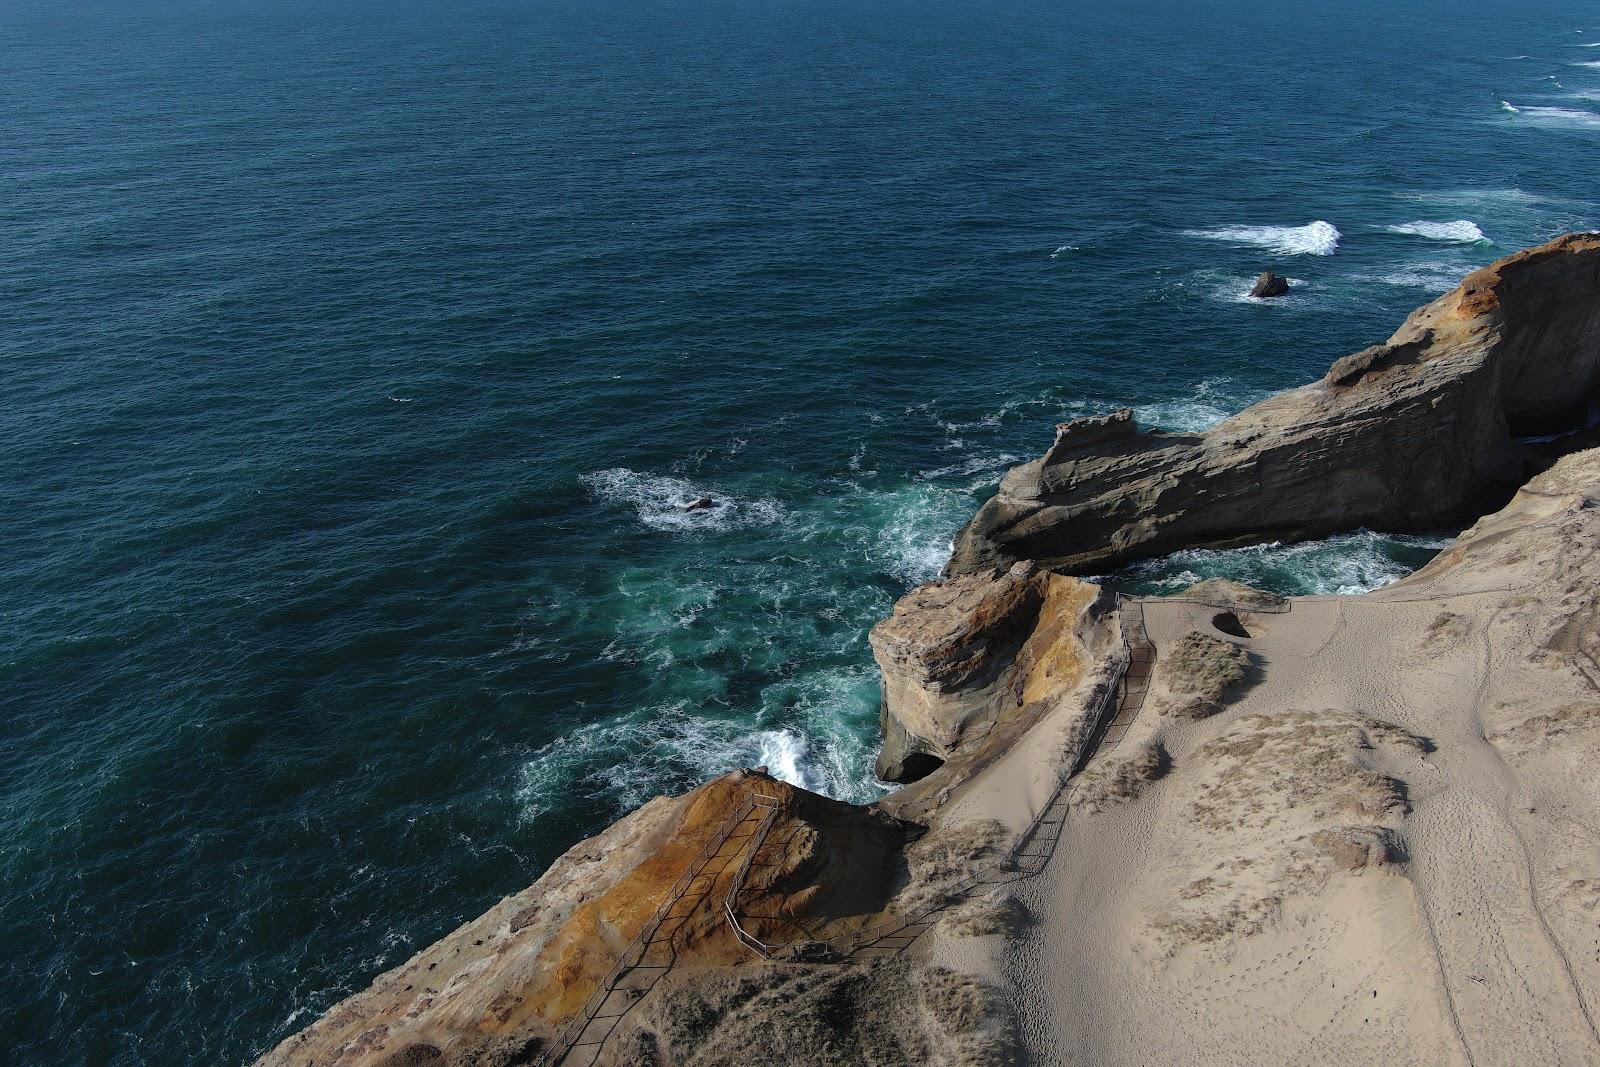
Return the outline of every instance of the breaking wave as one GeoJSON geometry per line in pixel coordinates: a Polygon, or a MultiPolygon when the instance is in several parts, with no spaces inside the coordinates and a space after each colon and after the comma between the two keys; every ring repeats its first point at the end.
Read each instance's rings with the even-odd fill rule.
{"type": "Polygon", "coordinates": [[[1385,228],[1390,233],[1418,236],[1432,240],[1465,243],[1486,242],[1488,239],[1479,226],[1467,219],[1445,222],[1415,221],[1398,225],[1392,225],[1385,228]]]}
{"type": "Polygon", "coordinates": [[[644,706],[626,715],[580,726],[534,752],[523,763],[514,792],[523,820],[531,821],[565,809],[577,799],[600,804],[618,816],[661,794],[686,791],[715,776],[743,767],[764,766],[777,778],[823,794],[860,803],[869,802],[888,790],[873,774],[877,737],[868,727],[877,702],[877,677],[865,668],[821,672],[776,685],[763,695],[771,705],[786,707],[799,719],[793,725],[754,726],[750,721],[713,715],[687,701],[644,706]]]}
{"type": "Polygon", "coordinates": [[[1327,256],[1336,253],[1341,236],[1340,231],[1330,223],[1319,220],[1300,227],[1276,226],[1236,227],[1183,231],[1188,236],[1250,245],[1283,255],[1308,255],[1327,256]]]}
{"type": "Polygon", "coordinates": [[[1518,106],[1502,101],[1501,106],[1503,110],[1517,116],[1527,124],[1560,128],[1589,128],[1600,127],[1600,113],[1579,109],[1544,106],[1518,106]]]}

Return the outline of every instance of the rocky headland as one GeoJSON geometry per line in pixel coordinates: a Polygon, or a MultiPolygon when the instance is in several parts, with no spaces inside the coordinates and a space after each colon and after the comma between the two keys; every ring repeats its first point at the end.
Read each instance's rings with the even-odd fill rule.
{"type": "Polygon", "coordinates": [[[1600,235],[1572,235],[1494,263],[1410,317],[1388,342],[1337,361],[1324,379],[1265,401],[1200,435],[1140,431],[1127,411],[1064,424],[1042,458],[1014,469],[961,535],[945,579],[911,590],[870,636],[884,689],[882,776],[908,784],[871,807],[840,804],[746,769],[678,797],[656,799],[562,856],[539,880],[391,971],[261,1058],[271,1067],[485,1067],[529,1063],[889,1065],[1040,1063],[1600,1063],[1600,801],[1591,774],[1600,752],[1600,449],[1587,450],[1589,405],[1600,382],[1600,235]],[[1226,582],[1205,582],[1169,599],[1120,597],[1083,576],[1175,549],[1316,537],[1361,526],[1404,531],[1475,520],[1450,546],[1410,578],[1360,596],[1283,598],[1226,582]]]}
{"type": "Polygon", "coordinates": [[[1184,549],[1315,538],[1359,527],[1405,532],[1461,523],[1500,505],[1548,458],[1548,450],[1526,441],[1583,427],[1600,373],[1600,236],[1575,234],[1502,260],[1468,276],[1458,288],[1418,310],[1385,342],[1338,360],[1323,379],[1259,403],[1201,434],[1141,431],[1128,410],[1063,423],[1044,456],[1010,471],[958,538],[948,574],[975,574],[1029,559],[1069,573],[1100,573],[1132,560],[1184,549]]]}

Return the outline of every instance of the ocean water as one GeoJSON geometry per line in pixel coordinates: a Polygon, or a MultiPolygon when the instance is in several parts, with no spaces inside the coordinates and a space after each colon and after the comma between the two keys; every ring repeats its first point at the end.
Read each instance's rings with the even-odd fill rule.
{"type": "MultiPolygon", "coordinates": [[[[642,800],[746,763],[844,798],[871,798],[877,691],[865,631],[909,585],[936,575],[954,532],[1010,464],[1043,450],[1055,421],[1128,403],[1152,426],[1201,428],[1387,335],[1409,310],[1505,251],[1600,221],[1594,177],[1600,138],[1600,9],[1589,3],[1206,3],[1169,1],[351,0],[0,0],[0,360],[0,1031],[10,1064],[240,1064],[504,894],[525,886],[561,851],[642,800]],[[1282,303],[1249,300],[1250,279],[1269,267],[1296,280],[1282,303]]],[[[1319,544],[1180,554],[1118,577],[1156,592],[1220,572],[1299,592],[1357,592],[1407,572],[1443,542],[1360,532],[1319,544]]]]}

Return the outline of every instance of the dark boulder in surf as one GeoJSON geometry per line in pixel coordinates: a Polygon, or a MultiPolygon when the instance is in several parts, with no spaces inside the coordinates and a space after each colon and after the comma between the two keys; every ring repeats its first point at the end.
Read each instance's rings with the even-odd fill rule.
{"type": "Polygon", "coordinates": [[[1290,288],[1288,280],[1270,271],[1262,273],[1255,282],[1249,295],[1254,298],[1276,298],[1287,294],[1290,288]]]}

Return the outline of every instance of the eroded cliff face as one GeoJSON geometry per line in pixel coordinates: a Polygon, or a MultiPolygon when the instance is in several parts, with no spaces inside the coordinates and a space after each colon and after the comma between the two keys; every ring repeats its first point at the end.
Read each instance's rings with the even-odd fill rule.
{"type": "MultiPolygon", "coordinates": [[[[722,776],[681,797],[655,799],[562,856],[537,882],[429,947],[264,1056],[262,1067],[397,1067],[438,1063],[459,1067],[491,1067],[535,1062],[559,1030],[580,1011],[669,893],[748,796],[771,799],[777,811],[760,877],[750,879],[741,898],[745,907],[783,926],[843,913],[871,921],[897,889],[908,826],[877,811],[830,800],[750,770],[722,776]]],[[[724,919],[723,904],[740,862],[746,826],[721,849],[661,929],[673,964],[691,968],[724,966],[751,958],[724,919]]]]}
{"type": "Polygon", "coordinates": [[[947,574],[957,576],[989,572],[1028,559],[1066,572],[1100,572],[1135,559],[1188,548],[1314,538],[1361,526],[1398,531],[1430,528],[1496,508],[1539,466],[1542,457],[1517,437],[1557,433],[1579,426],[1600,381],[1600,234],[1571,235],[1511,256],[1469,276],[1457,289],[1415,312],[1387,342],[1337,361],[1323,380],[1263,401],[1200,435],[1139,431],[1129,411],[1064,423],[1044,457],[1013,469],[960,535],[947,574]]]}
{"type": "Polygon", "coordinates": [[[1112,601],[1096,585],[1021,562],[1002,574],[974,574],[926,584],[908,593],[871,633],[870,641],[883,678],[882,724],[885,741],[877,763],[878,774],[887,780],[905,782],[920,780],[964,749],[973,749],[996,729],[1038,710],[1081,685],[1094,663],[1116,643],[1112,601]]]}

